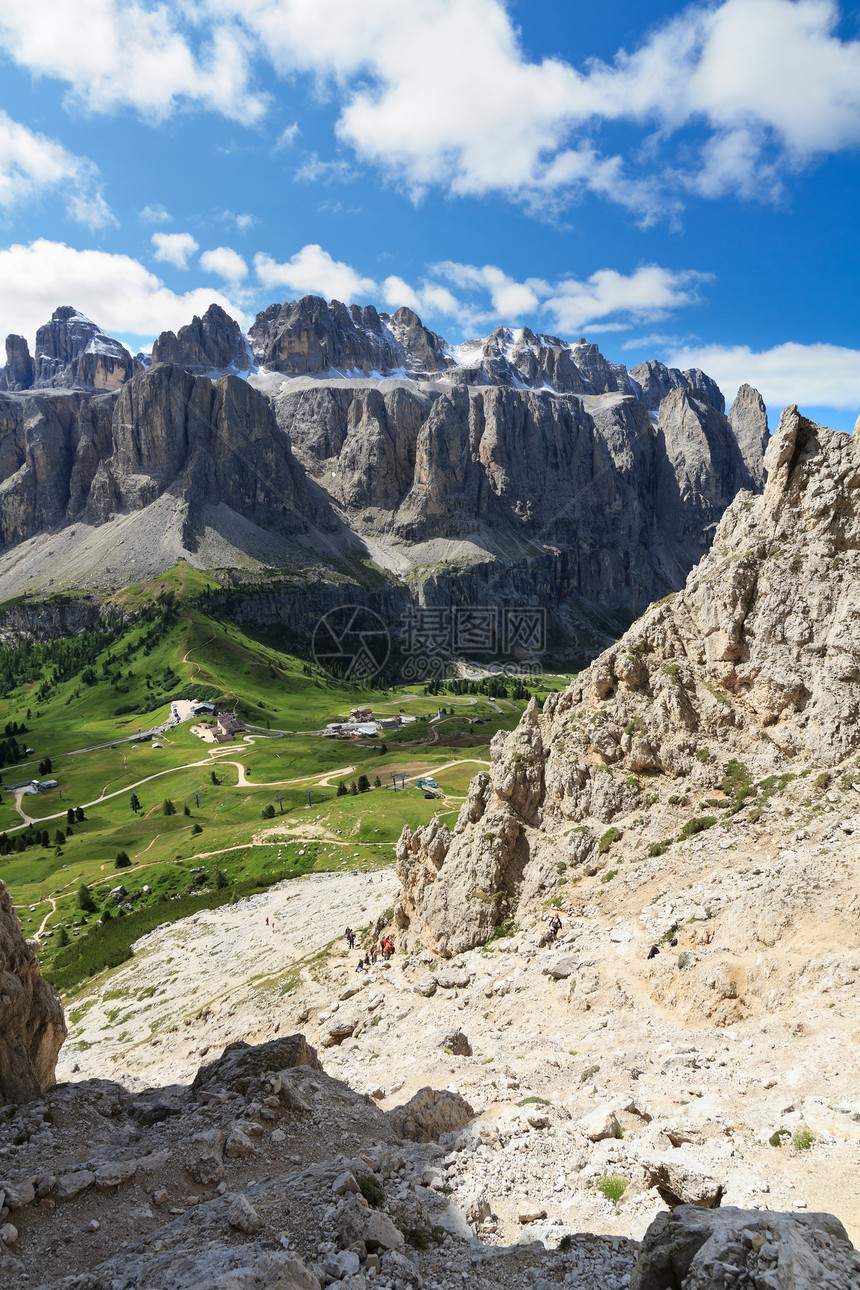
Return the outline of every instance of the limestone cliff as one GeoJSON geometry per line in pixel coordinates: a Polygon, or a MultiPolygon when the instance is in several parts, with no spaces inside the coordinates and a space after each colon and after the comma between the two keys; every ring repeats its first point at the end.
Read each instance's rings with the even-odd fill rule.
{"type": "Polygon", "coordinates": [[[35,376],[35,368],[26,339],[18,335],[12,334],[7,336],[5,344],[6,358],[5,366],[0,369],[0,391],[5,390],[19,391],[29,389],[33,384],[35,376]]]}
{"type": "Polygon", "coordinates": [[[331,530],[337,527],[328,503],[293,458],[288,438],[279,430],[267,399],[233,375],[214,382],[162,363],[128,381],[118,393],[90,397],[78,392],[30,391],[25,395],[0,395],[0,546],[13,546],[39,532],[79,520],[98,526],[115,514],[142,509],[161,496],[170,495],[190,538],[203,505],[222,505],[255,523],[280,534],[299,534],[311,525],[331,530]]]}
{"type": "Polygon", "coordinates": [[[99,390],[115,390],[133,375],[137,367],[136,361],[121,343],[106,335],[97,325],[71,306],[63,306],[55,310],[50,321],[38,329],[36,334],[34,387],[78,387],[99,390]]]}
{"type": "Polygon", "coordinates": [[[640,399],[649,410],[657,411],[663,399],[674,390],[681,389],[696,392],[719,412],[725,412],[725,400],[716,382],[699,369],[682,370],[671,368],[656,360],[649,360],[630,369],[629,377],[637,384],[640,399]]]}
{"type": "Polygon", "coordinates": [[[402,307],[393,316],[379,314],[373,306],[345,305],[338,301],[327,302],[320,297],[310,296],[285,304],[273,304],[258,315],[248,334],[258,363],[276,371],[297,375],[337,372],[373,372],[380,374],[400,370],[412,375],[438,373],[448,366],[445,342],[425,327],[411,310],[402,307]]]}
{"type": "Polygon", "coordinates": [[[10,1102],[19,1103],[34,1098],[53,1083],[57,1056],[67,1033],[62,1006],[58,995],[40,975],[35,945],[26,942],[5,883],[0,879],[0,1105],[10,1102]]]}
{"type": "Polygon", "coordinates": [[[235,371],[247,371],[252,363],[245,340],[238,323],[217,304],[212,304],[201,317],[195,315],[191,323],[180,328],[176,334],[170,331],[162,332],[153,345],[151,363],[169,363],[180,365],[197,374],[213,374],[225,372],[229,369],[235,371]]]}
{"type": "Polygon", "coordinates": [[[491,773],[474,781],[452,834],[436,824],[400,838],[397,866],[402,885],[400,924],[405,937],[446,955],[481,942],[506,910],[548,881],[558,862],[576,866],[608,849],[619,822],[656,841],[673,826],[673,804],[717,792],[716,805],[741,810],[745,797],[733,798],[733,775],[741,781],[838,765],[860,750],[860,652],[855,625],[860,609],[860,450],[853,438],[814,425],[791,408],[785,412],[764,460],[768,477],[763,496],[741,493],[722,517],[710,552],[691,573],[682,592],[654,606],[615,645],[601,655],[564,692],[548,697],[542,714],[532,705],[516,731],[493,740],[491,773]]]}

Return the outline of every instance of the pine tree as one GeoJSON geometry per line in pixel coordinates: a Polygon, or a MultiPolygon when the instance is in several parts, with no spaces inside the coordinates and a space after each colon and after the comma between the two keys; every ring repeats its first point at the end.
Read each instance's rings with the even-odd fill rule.
{"type": "Polygon", "coordinates": [[[336,796],[341,797],[347,795],[349,791],[344,781],[338,783],[336,796]]]}
{"type": "Polygon", "coordinates": [[[352,796],[358,795],[358,788],[356,782],[352,781],[351,785],[350,792],[352,796]]]}
{"type": "Polygon", "coordinates": [[[358,783],[358,791],[362,793],[370,790],[370,782],[366,774],[362,774],[359,778],[358,783]]]}
{"type": "Polygon", "coordinates": [[[87,885],[82,882],[78,888],[77,897],[77,903],[79,908],[85,912],[97,912],[97,906],[87,885]]]}
{"type": "Polygon", "coordinates": [[[171,816],[176,814],[176,808],[171,799],[165,799],[162,806],[163,813],[167,816],[171,816]]]}
{"type": "Polygon", "coordinates": [[[130,799],[130,806],[133,812],[135,813],[141,809],[141,805],[136,792],[132,792],[130,799]]]}

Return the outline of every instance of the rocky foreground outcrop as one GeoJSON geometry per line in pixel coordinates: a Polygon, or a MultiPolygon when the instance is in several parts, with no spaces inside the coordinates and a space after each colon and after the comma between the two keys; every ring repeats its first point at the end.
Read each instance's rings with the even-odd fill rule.
{"type": "Polygon", "coordinates": [[[62,1006],[55,990],[40,975],[36,945],[25,942],[6,884],[0,880],[0,1105],[25,1102],[36,1097],[53,1083],[57,1057],[67,1033],[62,1006]]]}
{"type": "MultiPolygon", "coordinates": [[[[322,1069],[314,1051],[298,1034],[255,1046],[233,1043],[192,1085],[150,1089],[135,1096],[111,1079],[74,1082],[50,1090],[39,1104],[0,1116],[0,1285],[10,1290],[28,1280],[45,1290],[214,1290],[368,1290],[424,1290],[468,1282],[482,1290],[515,1290],[540,1277],[575,1289],[726,1290],[725,1271],[734,1270],[732,1285],[764,1286],[768,1290],[848,1290],[855,1282],[860,1259],[834,1216],[680,1206],[652,1222],[643,1242],[583,1232],[508,1246],[491,1241],[496,1224],[486,1192],[455,1193],[459,1160],[488,1155],[493,1125],[474,1125],[472,1111],[458,1095],[429,1088],[389,1113],[322,1069]]],[[[520,1228],[538,1222],[545,1210],[521,1195],[517,1204],[520,1228]]],[[[539,1134],[549,1104],[533,1098],[523,1111],[539,1134]]]]}
{"type": "Polygon", "coordinates": [[[698,814],[692,805],[681,836],[686,838],[716,822],[712,809],[739,812],[758,794],[757,783],[844,764],[849,778],[857,772],[846,763],[860,751],[860,652],[855,623],[860,610],[860,451],[854,438],[816,426],[789,408],[767,450],[764,495],[740,494],[723,517],[709,555],[693,570],[683,591],[654,607],[564,691],[548,698],[541,714],[533,703],[514,732],[494,738],[491,774],[476,777],[453,832],[437,821],[413,834],[407,828],[398,846],[398,873],[402,883],[399,923],[406,939],[447,955],[481,943],[504,916],[548,882],[556,867],[599,862],[630,822],[654,844],[677,828],[677,806],[706,799],[698,814]]]}

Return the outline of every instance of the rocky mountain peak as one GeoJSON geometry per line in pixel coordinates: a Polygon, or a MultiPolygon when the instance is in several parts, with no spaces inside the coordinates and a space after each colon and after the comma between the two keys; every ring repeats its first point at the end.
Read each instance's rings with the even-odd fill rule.
{"type": "Polygon", "coordinates": [[[246,371],[253,365],[240,325],[217,304],[212,303],[202,317],[195,315],[191,323],[180,328],[177,334],[167,330],[160,334],[152,348],[152,363],[170,363],[177,364],[196,374],[212,374],[233,371],[246,371]]]}
{"type": "Polygon", "coordinates": [[[630,369],[629,375],[637,385],[640,399],[649,410],[656,411],[665,397],[674,389],[697,390],[711,406],[721,413],[725,411],[725,399],[716,382],[699,369],[682,370],[671,368],[656,360],[648,360],[630,369]]]}
{"type": "Polygon", "coordinates": [[[35,350],[35,387],[84,388],[100,390],[115,390],[132,376],[135,370],[135,360],[120,342],[108,336],[93,322],[72,306],[62,306],[55,310],[50,321],[37,330],[35,350]]]}
{"type": "Polygon", "coordinates": [[[765,480],[764,457],[770,438],[766,406],[759,392],[747,384],[742,384],[727,416],[752,479],[757,489],[762,488],[765,480]]]}
{"type": "Polygon", "coordinates": [[[0,391],[6,390],[16,392],[24,391],[32,387],[35,377],[35,366],[26,339],[20,335],[10,334],[6,339],[5,345],[6,355],[6,364],[0,371],[0,391]]]}

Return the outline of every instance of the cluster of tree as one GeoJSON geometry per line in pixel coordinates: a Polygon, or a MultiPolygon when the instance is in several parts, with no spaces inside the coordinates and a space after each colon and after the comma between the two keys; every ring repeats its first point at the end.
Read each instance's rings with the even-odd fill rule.
{"type": "Polygon", "coordinates": [[[19,744],[17,738],[13,737],[0,740],[0,767],[8,765],[13,765],[19,761],[24,757],[26,744],[19,744]]]}
{"type": "Polygon", "coordinates": [[[39,763],[38,768],[40,776],[45,776],[51,773],[52,769],[52,761],[50,757],[42,759],[39,763]]]}
{"type": "MultiPolygon", "coordinates": [[[[369,791],[371,787],[370,781],[367,775],[362,774],[357,781],[352,781],[348,787],[344,780],[338,783],[336,797],[342,797],[348,795],[355,795],[369,791]]],[[[374,781],[373,787],[381,787],[382,785],[378,774],[374,781]]]]}
{"type": "Polygon", "coordinates": [[[533,696],[519,677],[505,679],[497,674],[476,680],[461,678],[453,678],[443,681],[429,680],[424,687],[424,694],[437,695],[447,692],[457,696],[470,695],[484,695],[491,698],[509,698],[515,700],[528,700],[533,696]]]}
{"type": "Polygon", "coordinates": [[[60,849],[74,830],[70,828],[64,829],[59,827],[54,831],[53,843],[47,829],[35,829],[31,826],[26,830],[18,833],[11,837],[5,832],[0,835],[0,857],[4,857],[14,854],[20,854],[32,847],[48,848],[52,845],[60,849]]]}
{"type": "Polygon", "coordinates": [[[102,650],[122,632],[124,624],[118,619],[103,630],[85,632],[79,635],[42,642],[30,640],[23,640],[0,647],[0,697],[4,697],[22,684],[42,682],[36,698],[38,702],[43,701],[54,687],[77,676],[96,661],[102,650]]]}

